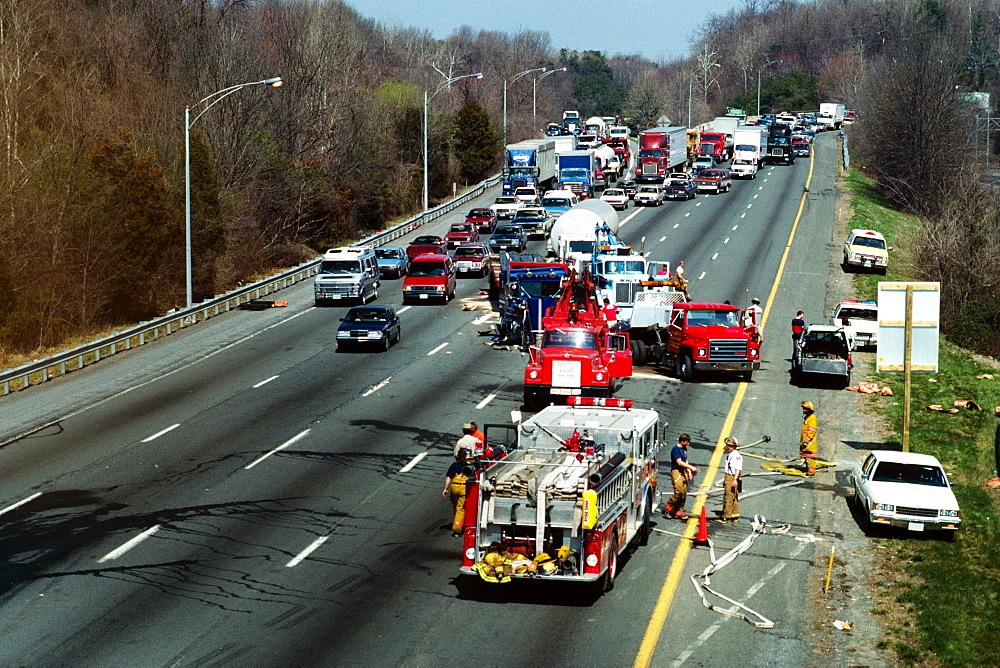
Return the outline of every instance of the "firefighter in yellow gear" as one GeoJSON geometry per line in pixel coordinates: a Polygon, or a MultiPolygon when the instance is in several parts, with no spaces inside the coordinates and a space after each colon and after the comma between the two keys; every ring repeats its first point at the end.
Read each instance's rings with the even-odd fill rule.
{"type": "Polygon", "coordinates": [[[817,420],[813,403],[805,400],[801,405],[802,409],[803,418],[800,436],[800,456],[805,461],[806,475],[814,475],[816,471],[817,445],[817,420]]]}
{"type": "Polygon", "coordinates": [[[465,505],[467,493],[467,483],[473,472],[468,460],[468,450],[460,449],[457,460],[451,466],[446,474],[442,496],[450,498],[453,508],[452,536],[460,537],[464,523],[465,515],[465,505]]]}

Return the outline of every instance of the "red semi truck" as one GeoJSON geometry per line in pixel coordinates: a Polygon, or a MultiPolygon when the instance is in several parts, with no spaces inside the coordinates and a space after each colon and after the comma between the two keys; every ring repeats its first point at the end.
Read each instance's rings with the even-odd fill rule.
{"type": "Polygon", "coordinates": [[[733,151],[733,135],[722,132],[702,132],[699,138],[700,150],[700,154],[707,155],[711,155],[715,158],[717,163],[725,162],[731,159],[733,151]]]}
{"type": "Polygon", "coordinates": [[[636,170],[635,181],[661,183],[671,172],[683,171],[687,161],[687,149],[686,145],[687,129],[683,127],[660,127],[639,132],[639,160],[636,170]]]}
{"type": "Polygon", "coordinates": [[[615,379],[632,376],[632,363],[630,341],[627,333],[614,333],[599,304],[595,286],[588,273],[578,276],[573,272],[565,279],[556,302],[548,309],[542,320],[542,338],[540,346],[529,346],[529,358],[524,377],[524,404],[529,411],[548,404],[558,397],[564,399],[570,396],[611,397],[616,387],[615,379]]]}

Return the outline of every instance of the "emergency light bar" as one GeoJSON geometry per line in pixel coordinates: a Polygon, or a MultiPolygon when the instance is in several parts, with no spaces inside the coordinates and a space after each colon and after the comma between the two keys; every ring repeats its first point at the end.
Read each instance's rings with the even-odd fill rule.
{"type": "Polygon", "coordinates": [[[634,402],[630,399],[623,399],[596,397],[570,396],[566,399],[567,404],[571,406],[592,406],[622,408],[632,408],[634,402]]]}

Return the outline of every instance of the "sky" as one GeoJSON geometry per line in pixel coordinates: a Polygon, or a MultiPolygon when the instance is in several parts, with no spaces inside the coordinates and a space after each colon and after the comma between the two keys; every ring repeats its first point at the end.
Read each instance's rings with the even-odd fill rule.
{"type": "Polygon", "coordinates": [[[444,39],[461,26],[512,33],[525,29],[549,32],[553,49],[596,50],[607,56],[618,54],[639,54],[654,62],[669,61],[690,56],[690,43],[711,14],[722,14],[743,6],[743,0],[612,0],[595,3],[596,12],[587,11],[590,4],[584,0],[344,0],[360,14],[387,26],[414,27],[430,30],[435,38],[444,39]]]}

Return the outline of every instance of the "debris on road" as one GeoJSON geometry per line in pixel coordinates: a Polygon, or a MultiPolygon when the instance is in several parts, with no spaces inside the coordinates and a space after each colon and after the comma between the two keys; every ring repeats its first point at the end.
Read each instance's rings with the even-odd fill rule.
{"type": "Polygon", "coordinates": [[[251,300],[241,304],[237,307],[242,310],[253,310],[255,311],[281,307],[287,307],[288,303],[287,301],[257,300],[251,300]]]}
{"type": "Polygon", "coordinates": [[[839,630],[847,631],[851,631],[852,625],[850,621],[835,620],[832,625],[839,630]]]}
{"type": "Polygon", "coordinates": [[[982,409],[979,404],[972,400],[967,400],[961,399],[954,401],[954,406],[960,408],[965,408],[969,410],[974,410],[981,411],[982,409]]]}

